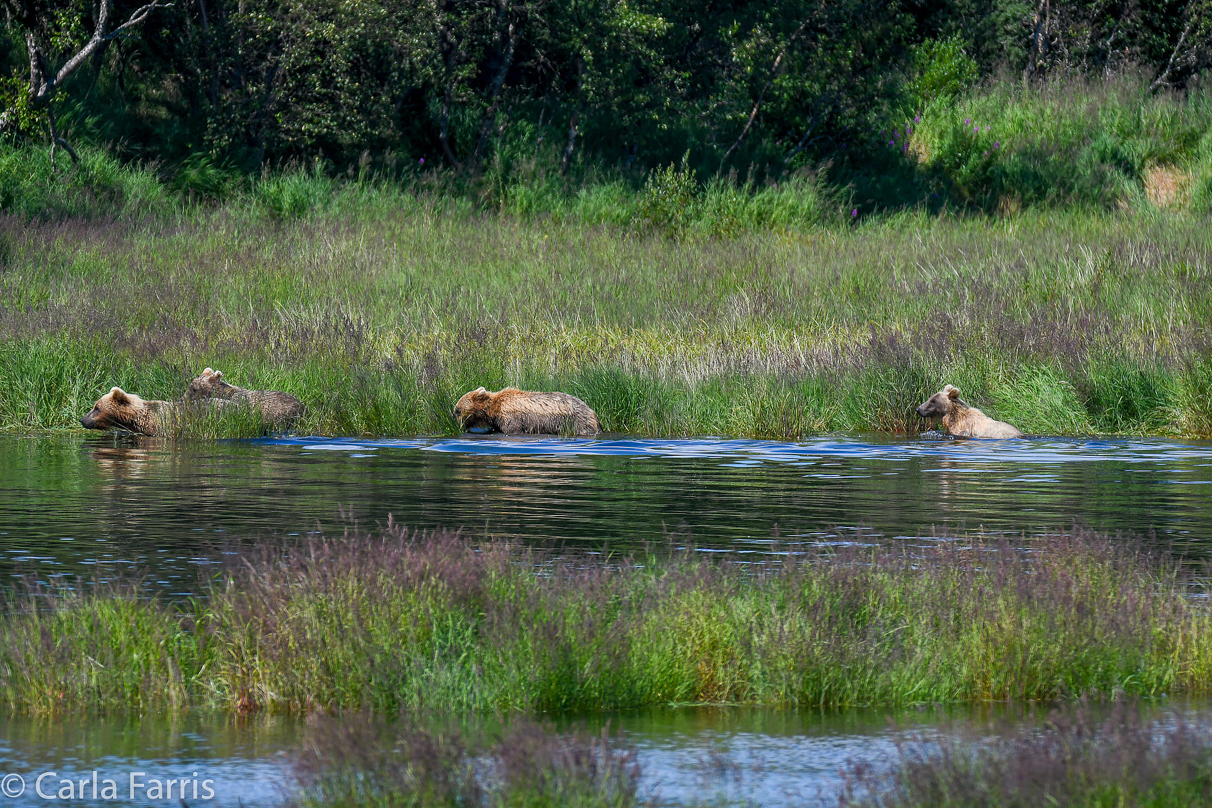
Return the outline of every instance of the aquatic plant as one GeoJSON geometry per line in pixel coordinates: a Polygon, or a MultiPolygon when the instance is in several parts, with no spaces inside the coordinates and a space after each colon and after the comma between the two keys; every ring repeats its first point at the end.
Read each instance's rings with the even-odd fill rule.
{"type": "Polygon", "coordinates": [[[853,761],[836,801],[839,808],[1021,808],[1046,805],[1098,808],[1109,805],[1131,808],[1204,805],[1212,801],[1212,734],[1207,726],[1189,724],[1177,713],[1169,720],[1144,720],[1137,705],[1118,701],[1101,721],[1088,704],[1053,709],[1041,727],[1031,722],[990,737],[987,727],[963,726],[956,732],[917,734],[899,742],[893,761],[853,761]]]}
{"type": "Polygon", "coordinates": [[[1179,566],[1127,542],[1078,530],[1018,541],[936,536],[889,546],[850,546],[748,564],[672,549],[636,558],[557,553],[500,541],[473,541],[455,532],[412,532],[391,524],[374,534],[351,528],[339,536],[259,542],[225,556],[232,562],[200,599],[178,606],[109,589],[82,594],[20,590],[0,622],[0,700],[14,711],[181,709],[193,704],[234,711],[398,710],[562,712],[680,703],[730,703],[815,706],[1056,699],[1086,693],[1155,695],[1206,692],[1212,679],[1212,616],[1179,566]]]}
{"type": "Polygon", "coordinates": [[[639,771],[635,751],[604,733],[595,737],[576,731],[562,733],[518,717],[493,738],[474,737],[449,726],[426,726],[410,716],[390,724],[364,715],[341,717],[314,716],[309,722],[305,740],[291,762],[295,794],[291,803],[299,808],[349,806],[459,806],[551,808],[625,808],[638,805],[637,790],[639,771]]]}

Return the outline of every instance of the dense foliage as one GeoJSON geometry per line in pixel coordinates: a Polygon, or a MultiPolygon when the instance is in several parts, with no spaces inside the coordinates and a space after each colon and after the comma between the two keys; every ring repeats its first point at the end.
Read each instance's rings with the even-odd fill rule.
{"type": "Polygon", "coordinates": [[[690,168],[703,176],[748,171],[760,181],[829,160],[838,176],[879,154],[889,127],[999,71],[1026,82],[1137,71],[1150,91],[1191,88],[1212,61],[1212,2],[1205,0],[1123,2],[991,0],[873,0],[738,2],[647,0],[194,0],[154,8],[141,23],[109,37],[141,4],[134,0],[5,0],[0,85],[7,131],[44,141],[53,111],[67,140],[117,143],[124,156],[168,165],[180,184],[204,195],[222,195],[232,175],[290,163],[320,164],[329,172],[408,174],[442,165],[465,177],[515,174],[535,162],[576,176],[601,165],[641,177],[688,154],[690,168]],[[86,49],[89,57],[57,87],[33,86],[31,72],[51,74],[86,49]]]}

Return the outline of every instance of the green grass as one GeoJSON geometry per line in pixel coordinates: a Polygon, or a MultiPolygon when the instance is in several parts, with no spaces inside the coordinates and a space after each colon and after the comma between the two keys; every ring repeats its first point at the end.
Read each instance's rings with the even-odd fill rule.
{"type": "Polygon", "coordinates": [[[463,733],[449,726],[425,727],[409,717],[393,725],[360,716],[334,720],[323,717],[310,721],[306,741],[292,759],[295,791],[292,803],[300,808],[403,808],[408,805],[439,808],[633,808],[643,804],[637,796],[639,771],[635,753],[604,733],[597,738],[576,732],[558,734],[524,719],[515,719],[502,731],[485,739],[485,732],[463,733]]]}
{"type": "Polygon", "coordinates": [[[0,314],[0,430],[69,429],[113,384],[148,398],[178,398],[191,378],[210,365],[244,388],[285,390],[308,405],[301,433],[390,435],[454,433],[450,410],[460,394],[478,386],[565,390],[588,401],[608,431],[661,435],[707,434],[794,437],[819,431],[878,430],[905,433],[923,429],[912,408],[948,382],[960,387],[966,400],[1030,433],[1212,435],[1212,370],[1206,338],[1212,323],[1212,229],[1196,214],[1026,214],[1000,221],[907,214],[850,228],[740,232],[729,238],[671,238],[605,226],[472,215],[445,199],[402,193],[383,186],[345,186],[323,211],[286,219],[239,205],[126,222],[3,223],[0,314]]]}
{"type": "Polygon", "coordinates": [[[683,553],[635,560],[553,555],[515,545],[471,542],[445,533],[419,535],[389,527],[380,534],[257,545],[237,556],[204,596],[183,606],[135,597],[134,590],[114,587],[84,594],[17,594],[0,620],[0,702],[11,711],[44,712],[213,708],[235,712],[337,710],[510,713],[577,712],[687,703],[836,706],[1058,699],[1081,693],[1157,696],[1207,692],[1212,676],[1212,615],[1173,562],[1127,551],[1112,540],[1079,532],[1032,539],[1030,554],[998,542],[950,538],[897,549],[853,548],[806,557],[793,564],[745,565],[683,553]]]}

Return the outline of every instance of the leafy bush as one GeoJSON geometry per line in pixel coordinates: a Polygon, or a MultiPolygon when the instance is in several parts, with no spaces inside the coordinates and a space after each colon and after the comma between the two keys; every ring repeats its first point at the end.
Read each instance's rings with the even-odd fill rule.
{"type": "Polygon", "coordinates": [[[182,164],[172,179],[172,189],[182,194],[190,201],[223,202],[242,186],[242,176],[232,168],[218,164],[211,156],[204,154],[196,154],[188,157],[182,164]]]}
{"type": "Polygon", "coordinates": [[[336,191],[336,182],[322,173],[318,165],[311,171],[296,169],[267,177],[254,184],[252,192],[253,199],[265,208],[272,217],[278,219],[297,219],[326,206],[333,198],[336,191]]]}
{"type": "Polygon", "coordinates": [[[979,76],[979,68],[976,62],[965,53],[963,39],[958,33],[944,40],[933,39],[927,40],[914,49],[913,57],[914,77],[909,86],[910,95],[919,109],[934,100],[953,98],[974,84],[979,76]]]}
{"type": "Polygon", "coordinates": [[[635,218],[636,224],[642,228],[655,230],[671,236],[684,232],[688,223],[692,220],[698,191],[698,182],[689,168],[687,155],[682,158],[680,166],[671,165],[651,171],[639,197],[635,218]]]}

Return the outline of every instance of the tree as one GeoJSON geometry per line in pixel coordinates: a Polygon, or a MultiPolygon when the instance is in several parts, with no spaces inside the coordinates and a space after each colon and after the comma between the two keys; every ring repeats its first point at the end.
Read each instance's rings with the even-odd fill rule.
{"type": "Polygon", "coordinates": [[[54,166],[55,148],[62,145],[76,163],[79,159],[74,149],[58,134],[52,102],[67,79],[82,65],[101,50],[105,45],[141,23],[158,7],[170,5],[155,0],[135,10],[122,24],[107,32],[113,0],[100,0],[91,35],[80,46],[78,33],[81,21],[71,8],[54,7],[39,0],[5,0],[4,6],[11,19],[23,30],[29,62],[28,83],[22,92],[15,93],[7,108],[0,115],[0,129],[26,128],[44,113],[51,143],[51,161],[54,166]],[[61,62],[57,70],[52,66],[56,62],[61,62]]]}

